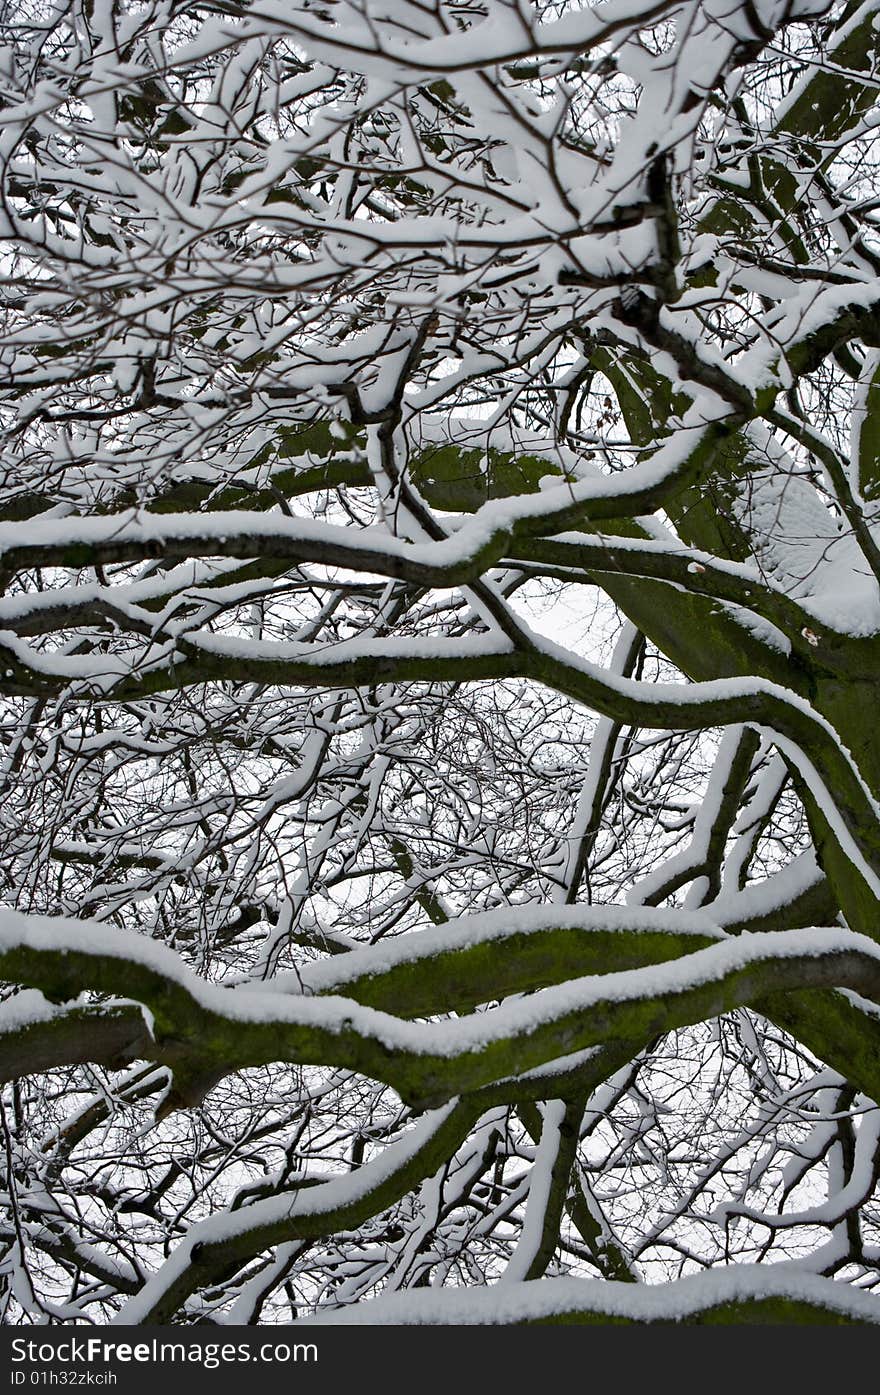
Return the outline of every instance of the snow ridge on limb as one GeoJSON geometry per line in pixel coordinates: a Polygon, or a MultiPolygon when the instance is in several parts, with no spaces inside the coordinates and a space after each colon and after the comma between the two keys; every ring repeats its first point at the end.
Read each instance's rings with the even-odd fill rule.
{"type": "MultiPolygon", "coordinates": [[[[175,1070],[177,1094],[185,1102],[196,1081],[212,1082],[229,1071],[280,1060],[342,1066],[354,1062],[366,1074],[392,1084],[404,1098],[422,1107],[543,1065],[563,1055],[614,1040],[644,1039],[752,1002],[778,990],[780,968],[784,967],[786,989],[842,987],[880,1004],[880,949],[868,938],[835,928],[762,933],[730,939],[643,967],[574,978],[478,1014],[432,1023],[410,1022],[342,996],[309,997],[210,984],[192,974],[172,951],[134,934],[66,920],[44,920],[4,911],[0,917],[0,971],[64,1001],[89,988],[134,998],[148,1011],[154,1044],[150,1056],[175,1070]]],[[[656,911],[661,925],[671,913],[656,911]]],[[[371,993],[376,979],[365,977],[371,993]]]]}
{"type": "Polygon", "coordinates": [[[602,1281],[554,1279],[538,1283],[519,1283],[478,1291],[429,1291],[380,1297],[357,1307],[303,1320],[302,1326],[333,1324],[462,1325],[545,1323],[669,1323],[723,1324],[756,1322],[799,1323],[877,1323],[880,1319],[873,1296],[816,1275],[779,1266],[740,1265],[735,1269],[717,1271],[653,1286],[602,1281]]]}

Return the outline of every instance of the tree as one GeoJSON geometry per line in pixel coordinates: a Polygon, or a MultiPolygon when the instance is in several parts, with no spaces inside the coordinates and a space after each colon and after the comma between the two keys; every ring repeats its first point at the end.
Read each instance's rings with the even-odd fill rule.
{"type": "Polygon", "coordinates": [[[504,0],[62,0],[1,6],[3,314],[0,348],[3,759],[0,1055],[8,1193],[1,1229],[5,1321],[276,1322],[318,1314],[449,1320],[686,1315],[695,1320],[878,1320],[880,1132],[880,751],[874,717],[880,666],[880,277],[876,145],[880,4],[813,0],[607,0],[588,6],[504,0]]]}

